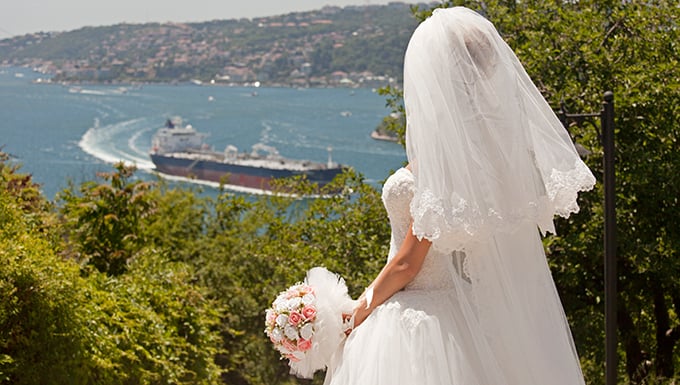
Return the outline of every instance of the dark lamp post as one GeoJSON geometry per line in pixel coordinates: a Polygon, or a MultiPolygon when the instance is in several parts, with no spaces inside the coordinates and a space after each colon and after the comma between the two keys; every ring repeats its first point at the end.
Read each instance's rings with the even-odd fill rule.
{"type": "MultiPolygon", "coordinates": [[[[614,94],[610,91],[606,91],[603,96],[603,107],[599,113],[571,114],[567,112],[563,105],[557,115],[567,130],[571,123],[581,125],[586,122],[591,123],[596,129],[603,148],[604,220],[604,259],[605,313],[605,385],[613,385],[617,384],[617,322],[616,318],[617,308],[616,302],[617,296],[617,276],[615,193],[615,159],[614,124],[614,94]],[[600,129],[591,119],[600,116],[600,129]]],[[[588,151],[577,143],[576,148],[581,156],[587,155],[588,151]]]]}

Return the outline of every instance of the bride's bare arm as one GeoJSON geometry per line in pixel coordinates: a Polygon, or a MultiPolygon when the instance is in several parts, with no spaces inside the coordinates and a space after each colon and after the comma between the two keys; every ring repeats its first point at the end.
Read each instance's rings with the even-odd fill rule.
{"type": "Polygon", "coordinates": [[[406,236],[395,256],[387,263],[373,282],[368,288],[372,288],[372,298],[369,305],[365,293],[360,297],[357,306],[354,311],[354,327],[358,326],[366,319],[373,309],[384,302],[414,279],[420,270],[422,266],[424,259],[432,243],[426,239],[420,240],[413,235],[412,231],[408,231],[406,236]]]}

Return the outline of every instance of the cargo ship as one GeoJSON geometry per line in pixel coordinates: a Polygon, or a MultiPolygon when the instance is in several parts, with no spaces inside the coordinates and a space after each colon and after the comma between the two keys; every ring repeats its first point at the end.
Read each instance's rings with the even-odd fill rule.
{"type": "Polygon", "coordinates": [[[179,118],[167,120],[163,128],[158,129],[152,139],[150,157],[157,171],[164,174],[208,181],[259,190],[271,191],[272,187],[271,180],[276,179],[304,175],[306,179],[321,186],[328,184],[336,176],[341,173],[345,167],[332,161],[330,147],[328,151],[328,162],[320,162],[286,158],[280,155],[276,148],[262,144],[255,144],[250,152],[240,152],[234,145],[228,145],[223,152],[216,151],[204,142],[207,135],[199,132],[190,125],[183,125],[179,118]]]}

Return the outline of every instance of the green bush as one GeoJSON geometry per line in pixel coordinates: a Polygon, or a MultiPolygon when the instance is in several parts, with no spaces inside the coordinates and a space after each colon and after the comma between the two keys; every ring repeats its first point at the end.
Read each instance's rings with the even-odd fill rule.
{"type": "Polygon", "coordinates": [[[74,186],[58,195],[61,202],[61,214],[66,232],[67,247],[71,252],[71,257],[95,267],[100,271],[115,275],[125,272],[127,263],[146,242],[140,230],[140,222],[153,212],[153,203],[149,195],[150,184],[142,181],[129,181],[135,169],[118,162],[115,166],[115,172],[98,174],[104,181],[104,184],[93,181],[83,183],[77,193],[74,186]]]}
{"type": "MultiPolygon", "coordinates": [[[[220,382],[221,371],[215,363],[215,358],[222,348],[219,333],[219,307],[204,296],[204,289],[197,285],[193,267],[183,262],[172,262],[170,251],[139,245],[132,249],[122,242],[123,250],[131,251],[125,260],[125,269],[114,274],[98,271],[94,265],[79,265],[75,251],[84,249],[78,240],[89,241],[90,237],[81,233],[80,237],[67,238],[72,231],[69,222],[93,229],[87,221],[97,221],[100,216],[92,215],[74,218],[73,214],[87,212],[62,210],[62,223],[58,220],[29,177],[0,162],[0,298],[0,384],[215,384],[220,382]],[[59,235],[67,235],[65,244],[59,235]]],[[[117,212],[119,221],[139,225],[138,212],[145,212],[148,201],[130,199],[126,210],[111,210],[120,199],[101,200],[99,195],[85,195],[77,198],[82,206],[88,206],[88,199],[96,200],[102,212],[117,212]]],[[[141,228],[128,227],[129,232],[142,234],[141,228]]],[[[122,176],[113,172],[112,180],[122,176]]],[[[121,185],[123,196],[129,191],[121,185]]]]}
{"type": "Polygon", "coordinates": [[[39,234],[32,232],[18,202],[4,190],[0,190],[0,276],[0,363],[0,383],[13,384],[78,384],[87,383],[89,363],[86,341],[87,334],[78,306],[84,302],[81,290],[83,285],[77,265],[62,260],[54,254],[50,244],[39,234]]]}
{"type": "Polygon", "coordinates": [[[89,333],[89,350],[96,365],[91,374],[95,383],[126,384],[214,384],[219,382],[219,371],[213,359],[219,350],[220,340],[217,333],[218,313],[213,303],[207,300],[201,290],[191,283],[194,278],[193,270],[187,265],[179,262],[169,262],[167,257],[152,250],[145,250],[130,263],[128,273],[117,276],[110,276],[97,272],[91,272],[88,278],[89,287],[83,293],[86,300],[82,309],[89,333]]]}

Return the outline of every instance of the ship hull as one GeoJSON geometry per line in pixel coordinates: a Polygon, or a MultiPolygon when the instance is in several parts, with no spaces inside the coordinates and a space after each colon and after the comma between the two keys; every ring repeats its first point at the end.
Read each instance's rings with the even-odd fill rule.
{"type": "Polygon", "coordinates": [[[326,184],[343,171],[341,167],[319,169],[300,170],[273,169],[264,167],[246,166],[221,162],[168,156],[160,154],[149,154],[158,172],[165,174],[221,183],[227,185],[232,185],[263,190],[271,190],[271,180],[302,175],[306,175],[306,179],[321,186],[326,184]]]}

